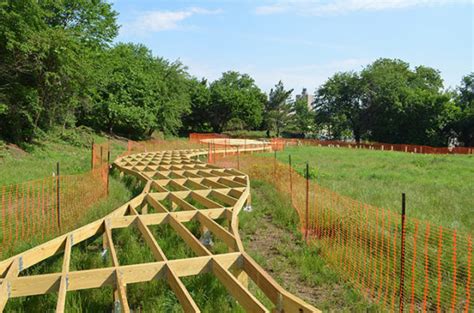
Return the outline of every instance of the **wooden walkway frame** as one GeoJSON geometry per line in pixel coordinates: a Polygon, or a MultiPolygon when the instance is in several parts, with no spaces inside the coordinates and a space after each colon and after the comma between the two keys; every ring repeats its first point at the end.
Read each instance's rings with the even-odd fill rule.
{"type": "Polygon", "coordinates": [[[174,151],[150,152],[130,155],[118,158],[113,165],[122,172],[136,177],[145,183],[142,193],[103,218],[0,262],[0,312],[4,309],[8,299],[58,292],[56,312],[64,312],[67,292],[113,285],[114,291],[113,309],[122,312],[130,312],[127,296],[127,285],[159,279],[165,279],[186,312],[201,312],[180,278],[205,273],[212,273],[247,312],[266,312],[270,311],[248,290],[248,279],[252,280],[273,303],[272,312],[320,312],[319,310],[286,291],[245,252],[238,231],[238,214],[250,198],[249,176],[234,169],[225,169],[199,161],[196,157],[207,154],[207,150],[180,150],[174,151]],[[127,265],[119,265],[112,234],[114,229],[129,227],[135,225],[153,254],[156,262],[127,265]],[[103,235],[103,244],[112,258],[112,267],[75,271],[69,271],[71,251],[76,244],[99,234],[103,235]],[[147,226],[169,224],[198,257],[168,260],[147,226]],[[214,254],[182,224],[191,220],[199,222],[202,227],[227,245],[228,253],[214,254]],[[62,272],[36,275],[19,276],[20,272],[53,256],[63,254],[62,272]],[[224,218],[228,226],[224,227],[214,220],[224,218]],[[167,207],[160,202],[166,199],[171,202],[171,206],[167,207]],[[151,207],[156,213],[149,213],[151,207]],[[199,209],[192,203],[198,203],[199,209]]]}

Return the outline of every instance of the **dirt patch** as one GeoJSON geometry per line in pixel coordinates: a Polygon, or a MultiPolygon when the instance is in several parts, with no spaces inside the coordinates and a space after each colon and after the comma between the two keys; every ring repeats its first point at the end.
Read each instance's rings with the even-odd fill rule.
{"type": "Polygon", "coordinates": [[[15,158],[19,158],[24,157],[28,155],[28,152],[25,151],[15,144],[10,143],[6,145],[7,151],[15,158]]]}
{"type": "Polygon", "coordinates": [[[262,267],[287,290],[309,303],[318,308],[332,311],[341,309],[344,310],[350,309],[350,304],[345,302],[345,294],[347,291],[343,283],[330,283],[314,284],[303,279],[303,275],[298,265],[288,256],[295,255],[303,255],[303,243],[291,232],[272,223],[272,218],[269,214],[258,218],[258,227],[254,233],[245,233],[245,250],[251,254],[257,254],[264,262],[259,262],[262,267]]]}

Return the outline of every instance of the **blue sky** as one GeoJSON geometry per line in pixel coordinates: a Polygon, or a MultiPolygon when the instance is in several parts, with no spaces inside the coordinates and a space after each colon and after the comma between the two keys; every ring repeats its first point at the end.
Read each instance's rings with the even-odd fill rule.
{"type": "Polygon", "coordinates": [[[412,67],[419,65],[427,65],[440,70],[446,87],[458,85],[461,77],[473,71],[474,57],[473,17],[474,7],[472,0],[288,0],[270,1],[204,0],[200,1],[168,0],[113,0],[114,7],[120,14],[118,20],[122,26],[117,41],[143,43],[153,51],[154,55],[180,61],[187,65],[191,74],[199,78],[205,77],[211,80],[219,78],[224,71],[233,70],[250,74],[261,88],[267,91],[281,79],[288,88],[294,88],[298,93],[304,86],[311,92],[333,74],[338,71],[357,70],[380,57],[399,58],[410,63],[412,67]]]}

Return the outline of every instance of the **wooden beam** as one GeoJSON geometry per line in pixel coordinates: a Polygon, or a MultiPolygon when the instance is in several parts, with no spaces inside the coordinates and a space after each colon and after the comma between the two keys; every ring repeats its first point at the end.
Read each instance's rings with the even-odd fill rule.
{"type": "Polygon", "coordinates": [[[205,247],[201,243],[183,224],[177,221],[174,217],[170,216],[169,223],[173,228],[188,245],[195,253],[199,256],[211,255],[212,253],[205,247]]]}
{"type": "Polygon", "coordinates": [[[227,205],[231,206],[236,205],[234,204],[238,201],[234,198],[230,197],[215,190],[214,190],[212,191],[211,191],[210,195],[216,198],[220,201],[227,205]]]}
{"type": "Polygon", "coordinates": [[[227,290],[239,303],[243,308],[249,312],[270,312],[245,288],[229,271],[229,270],[220,265],[219,262],[213,259],[212,262],[212,270],[215,275],[221,282],[225,286],[227,290]]]}
{"type": "Polygon", "coordinates": [[[167,280],[171,288],[174,292],[179,301],[183,307],[184,312],[201,312],[184,285],[174,271],[169,267],[167,267],[167,280]]]}
{"type": "Polygon", "coordinates": [[[10,288],[11,288],[10,284],[10,280],[16,277],[18,277],[20,270],[19,271],[20,265],[20,260],[22,263],[22,261],[19,256],[11,262],[10,266],[7,271],[5,277],[4,277],[0,286],[0,312],[3,312],[3,308],[4,309],[7,302],[11,295],[10,294],[10,288]]]}
{"type": "Polygon", "coordinates": [[[237,249],[237,245],[234,236],[220,225],[200,212],[197,215],[198,220],[201,224],[207,228],[213,233],[220,239],[224,241],[231,251],[236,251],[237,249]]]}
{"type": "Polygon", "coordinates": [[[64,312],[66,298],[66,294],[68,286],[68,281],[69,277],[68,276],[70,263],[72,244],[73,238],[73,234],[66,237],[65,244],[62,269],[60,284],[58,293],[58,297],[56,307],[56,312],[64,312]]]}
{"type": "Polygon", "coordinates": [[[154,256],[157,261],[166,261],[167,259],[165,255],[160,247],[157,242],[150,230],[145,224],[142,219],[142,216],[139,216],[137,220],[137,227],[141,233],[145,241],[152,251],[152,252],[154,256]]]}

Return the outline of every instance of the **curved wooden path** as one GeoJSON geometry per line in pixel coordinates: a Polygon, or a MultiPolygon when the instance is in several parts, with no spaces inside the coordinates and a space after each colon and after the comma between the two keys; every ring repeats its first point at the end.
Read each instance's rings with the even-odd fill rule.
{"type": "Polygon", "coordinates": [[[245,252],[238,231],[238,214],[250,199],[250,187],[248,175],[234,169],[225,169],[199,161],[198,156],[207,154],[206,150],[178,150],[135,154],[118,158],[113,165],[122,172],[134,176],[143,181],[145,185],[142,193],[105,217],[22,253],[0,262],[0,310],[4,308],[9,298],[54,293],[58,293],[56,312],[64,312],[66,293],[78,290],[114,286],[114,298],[111,302],[111,307],[120,312],[130,312],[127,297],[127,285],[159,279],[166,280],[186,312],[200,312],[198,307],[180,278],[205,273],[212,273],[247,312],[268,312],[268,308],[261,304],[248,288],[248,279],[252,280],[274,304],[273,312],[318,312],[317,309],[286,291],[277,283],[245,252]],[[136,226],[155,257],[155,262],[129,265],[119,265],[112,234],[114,229],[136,226]],[[98,234],[103,236],[104,251],[110,254],[113,266],[109,267],[77,271],[69,271],[71,252],[75,245],[98,234]],[[197,257],[169,260],[158,244],[148,226],[169,224],[194,253],[197,257]],[[63,254],[62,272],[37,275],[19,276],[20,272],[53,256],[63,254]],[[202,234],[212,233],[212,238],[221,240],[227,247],[227,253],[214,253],[182,223],[190,221],[199,221],[202,234]],[[224,226],[216,222],[216,218],[226,220],[224,226]]]}

